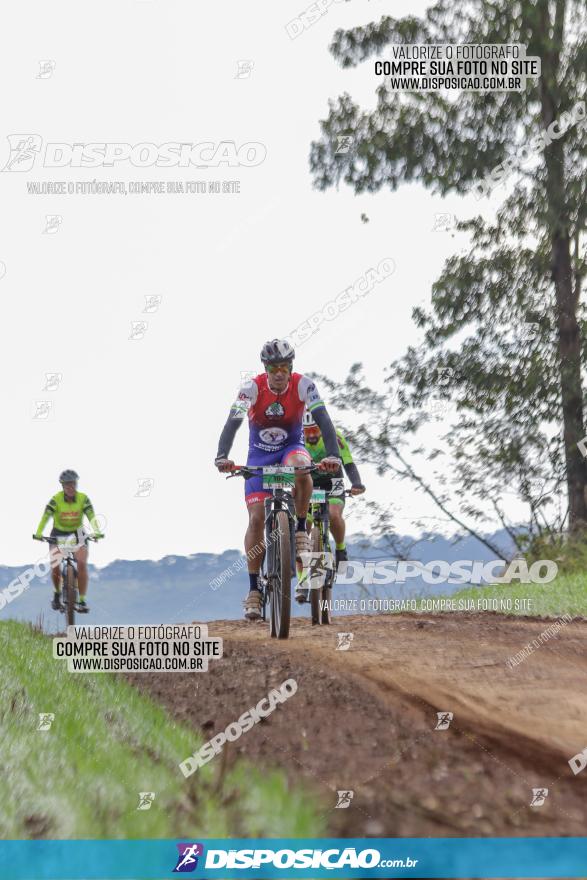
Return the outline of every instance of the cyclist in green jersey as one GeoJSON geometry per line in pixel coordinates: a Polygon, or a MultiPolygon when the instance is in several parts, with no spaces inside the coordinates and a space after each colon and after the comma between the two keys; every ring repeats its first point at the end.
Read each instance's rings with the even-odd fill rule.
{"type": "MultiPolygon", "coordinates": [[[[86,599],[88,580],[88,550],[87,543],[80,534],[85,516],[91,525],[95,537],[103,537],[97,525],[94,510],[87,495],[77,491],[78,474],[72,470],[64,470],[59,478],[63,490],[54,495],[48,502],[35,534],[40,538],[49,519],[53,518],[53,527],[50,536],[70,542],[75,538],[78,546],[75,555],[77,566],[79,599],[77,609],[79,613],[87,613],[89,609],[86,599]]],[[[60,555],[58,545],[53,545],[50,552],[52,581],[54,586],[54,593],[51,607],[55,610],[60,610],[61,576],[59,561],[60,555]]]]}
{"type": "MultiPolygon", "coordinates": [[[[343,516],[344,498],[331,497],[329,501],[329,508],[330,528],[336,544],[336,564],[348,560],[345,540],[346,524],[343,516]]],[[[304,438],[305,445],[314,463],[318,463],[326,456],[326,452],[320,428],[316,424],[310,412],[306,411],[303,418],[304,438]]],[[[365,492],[365,487],[361,481],[358,469],[353,460],[349,445],[341,431],[336,430],[338,446],[343,468],[351,482],[351,495],[358,495],[365,492]]],[[[331,489],[331,478],[342,477],[342,467],[338,472],[332,475],[313,474],[313,480],[316,488],[331,489]]]]}

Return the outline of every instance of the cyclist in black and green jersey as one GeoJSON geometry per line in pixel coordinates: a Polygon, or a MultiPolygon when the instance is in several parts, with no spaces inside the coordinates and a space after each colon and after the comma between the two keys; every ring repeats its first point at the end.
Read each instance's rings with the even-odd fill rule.
{"type": "MultiPolygon", "coordinates": [[[[78,474],[72,470],[64,470],[59,478],[63,490],[54,495],[47,504],[34,536],[40,537],[48,520],[53,519],[52,537],[73,543],[74,537],[77,548],[75,555],[77,566],[79,600],[76,607],[79,613],[87,613],[89,609],[86,599],[88,580],[88,552],[87,541],[83,541],[80,534],[85,516],[92,527],[95,537],[103,537],[98,528],[94,511],[88,496],[77,490],[78,474]]],[[[51,571],[54,588],[54,594],[51,607],[56,610],[60,610],[61,578],[58,544],[51,551],[51,571]]]]}
{"type": "MultiPolygon", "coordinates": [[[[336,564],[347,560],[345,538],[346,524],[343,516],[344,498],[331,497],[329,501],[329,508],[330,528],[336,544],[336,564]]],[[[327,455],[320,429],[315,423],[311,413],[306,411],[303,418],[304,438],[305,446],[311,456],[314,463],[318,463],[327,455]]],[[[358,469],[353,460],[349,445],[341,431],[336,430],[338,446],[343,468],[351,482],[351,495],[359,495],[366,491],[361,481],[358,469]]],[[[316,488],[330,489],[332,477],[342,477],[342,467],[338,472],[332,475],[313,474],[313,481],[316,488]]]]}

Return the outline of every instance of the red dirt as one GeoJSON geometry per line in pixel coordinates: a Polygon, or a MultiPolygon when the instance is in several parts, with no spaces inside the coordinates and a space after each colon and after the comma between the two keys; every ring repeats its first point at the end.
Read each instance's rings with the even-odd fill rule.
{"type": "Polygon", "coordinates": [[[587,746],[587,621],[574,620],[512,670],[505,662],[545,630],[551,621],[486,614],[348,616],[334,621],[331,627],[311,627],[308,620],[294,620],[289,641],[270,640],[266,626],[224,621],[208,624],[209,634],[224,639],[224,659],[210,663],[209,673],[128,676],[133,683],[161,702],[177,719],[201,729],[208,740],[289,677],[298,683],[297,693],[233,744],[227,744],[230,760],[242,756],[282,768],[292,780],[305,782],[322,802],[330,835],[359,837],[530,836],[583,836],[586,828],[587,771],[574,775],[567,761],[587,746]],[[349,651],[337,650],[337,631],[354,633],[349,651]],[[435,730],[438,711],[455,714],[448,730],[435,730]],[[335,808],[338,789],[355,792],[348,808],[335,808]],[[532,788],[549,788],[544,805],[531,807],[532,788]]]}

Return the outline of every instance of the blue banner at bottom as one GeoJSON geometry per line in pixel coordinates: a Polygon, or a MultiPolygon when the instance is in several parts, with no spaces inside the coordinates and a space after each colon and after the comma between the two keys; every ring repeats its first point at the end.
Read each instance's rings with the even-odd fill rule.
{"type": "Polygon", "coordinates": [[[0,879],[5,880],[165,880],[182,874],[194,878],[244,878],[371,878],[411,877],[416,878],[538,878],[587,877],[587,838],[463,838],[275,839],[183,839],[173,840],[0,841],[0,879]]]}

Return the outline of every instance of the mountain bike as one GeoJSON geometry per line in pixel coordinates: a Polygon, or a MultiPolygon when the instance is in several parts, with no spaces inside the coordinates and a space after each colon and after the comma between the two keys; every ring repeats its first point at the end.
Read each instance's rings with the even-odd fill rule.
{"type": "Polygon", "coordinates": [[[235,466],[227,478],[242,476],[246,479],[259,473],[263,474],[263,489],[270,490],[272,494],[264,500],[265,552],[259,577],[259,586],[262,598],[262,620],[267,621],[266,609],[269,604],[270,637],[282,639],[289,638],[291,611],[291,580],[296,575],[295,562],[296,555],[295,542],[296,514],[292,490],[295,484],[295,472],[310,473],[317,468],[311,464],[306,466],[273,465],[267,466],[235,466]]]}
{"type": "MultiPolygon", "coordinates": [[[[75,622],[75,606],[77,599],[77,585],[78,581],[77,566],[74,553],[79,549],[80,544],[70,545],[63,543],[59,544],[59,540],[57,537],[33,535],[33,539],[46,542],[51,545],[59,545],[62,558],[61,564],[62,601],[60,611],[66,614],[67,626],[73,626],[75,622]]],[[[100,538],[90,535],[84,534],[84,540],[97,542],[100,538]]]]}
{"type": "Polygon", "coordinates": [[[311,562],[312,578],[318,578],[318,584],[309,587],[310,597],[312,625],[329,625],[332,621],[332,588],[337,574],[330,542],[330,519],[329,508],[330,498],[351,497],[351,489],[344,490],[344,477],[331,477],[331,489],[314,488],[311,496],[309,513],[312,523],[310,538],[312,557],[311,562]]]}

